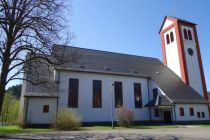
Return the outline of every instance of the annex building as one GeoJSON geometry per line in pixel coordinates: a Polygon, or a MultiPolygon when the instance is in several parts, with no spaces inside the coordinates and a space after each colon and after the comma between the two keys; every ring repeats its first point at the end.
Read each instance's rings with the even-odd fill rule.
{"type": "Polygon", "coordinates": [[[49,82],[48,86],[38,85],[33,85],[29,82],[23,81],[20,112],[23,124],[49,124],[56,111],[60,108],[72,108],[81,116],[82,122],[111,122],[111,110],[112,98],[114,111],[120,106],[123,106],[132,109],[134,112],[135,121],[162,121],[168,123],[186,121],[200,121],[209,120],[209,109],[208,98],[198,39],[196,28],[196,24],[182,19],[166,16],[159,31],[162,47],[163,62],[155,58],[145,57],[95,50],[73,47],[58,45],[53,46],[54,52],[58,54],[63,52],[67,56],[74,54],[79,54],[79,58],[77,62],[72,61],[69,65],[62,65],[58,67],[51,67],[47,69],[40,64],[40,72],[44,75],[39,78],[49,78],[49,82]]]}

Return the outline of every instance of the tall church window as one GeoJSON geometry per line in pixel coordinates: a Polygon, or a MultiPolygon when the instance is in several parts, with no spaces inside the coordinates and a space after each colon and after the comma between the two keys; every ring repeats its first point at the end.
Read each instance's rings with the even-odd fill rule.
{"type": "Polygon", "coordinates": [[[93,80],[93,108],[101,108],[102,106],[102,95],[101,97],[102,91],[102,82],[99,80],[93,80]]]}
{"type": "Polygon", "coordinates": [[[192,40],[192,34],[190,30],[188,30],[189,41],[190,40],[192,40]]]}
{"type": "Polygon", "coordinates": [[[187,39],[188,39],[188,34],[186,29],[184,29],[184,38],[187,39]]]}
{"type": "Polygon", "coordinates": [[[167,44],[171,43],[170,42],[170,39],[168,34],[167,33],[166,38],[167,44]]]}
{"type": "Polygon", "coordinates": [[[173,32],[170,32],[171,43],[172,42],[174,41],[174,37],[173,32]]]}
{"type": "Polygon", "coordinates": [[[135,104],[135,108],[142,108],[142,98],[141,87],[141,83],[134,83],[134,94],[135,104]]]}
{"type": "Polygon", "coordinates": [[[68,107],[77,108],[78,106],[78,93],[79,79],[69,79],[69,90],[68,103],[68,107]]]}
{"type": "Polygon", "coordinates": [[[122,86],[122,82],[115,82],[114,84],[115,98],[115,108],[122,107],[123,105],[123,99],[122,86]]]}

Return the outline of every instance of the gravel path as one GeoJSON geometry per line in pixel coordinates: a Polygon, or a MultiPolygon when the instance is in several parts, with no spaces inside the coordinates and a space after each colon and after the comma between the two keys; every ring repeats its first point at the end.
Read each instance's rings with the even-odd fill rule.
{"type": "Polygon", "coordinates": [[[53,132],[33,133],[12,134],[8,135],[0,135],[0,139],[11,139],[18,140],[22,139],[29,140],[27,139],[35,140],[39,139],[46,140],[52,140],[50,139],[57,140],[74,140],[72,139],[81,140],[108,140],[112,139],[117,140],[125,140],[129,139],[136,140],[184,140],[210,140],[210,128],[171,128],[169,129],[137,129],[119,130],[115,130],[85,131],[57,131],[53,132]]]}

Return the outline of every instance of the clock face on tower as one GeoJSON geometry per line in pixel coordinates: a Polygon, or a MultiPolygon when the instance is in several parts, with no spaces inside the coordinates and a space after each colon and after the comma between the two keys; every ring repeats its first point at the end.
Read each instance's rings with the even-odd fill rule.
{"type": "Polygon", "coordinates": [[[189,55],[192,56],[193,56],[194,52],[192,48],[188,48],[188,50],[187,50],[189,55]]]}

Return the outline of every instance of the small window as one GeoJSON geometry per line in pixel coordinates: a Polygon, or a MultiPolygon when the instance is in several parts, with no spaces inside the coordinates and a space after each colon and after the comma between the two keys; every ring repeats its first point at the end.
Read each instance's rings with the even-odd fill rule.
{"type": "Polygon", "coordinates": [[[197,117],[200,118],[201,116],[200,117],[200,112],[197,112],[197,117]]]}
{"type": "Polygon", "coordinates": [[[170,39],[168,34],[167,33],[166,38],[167,44],[171,43],[170,42],[170,39]]]}
{"type": "Polygon", "coordinates": [[[156,99],[158,94],[158,91],[156,87],[154,90],[153,88],[153,98],[156,99]]]}
{"type": "Polygon", "coordinates": [[[102,106],[102,95],[101,97],[102,91],[102,82],[99,80],[93,80],[93,108],[101,108],[102,106]]]}
{"type": "Polygon", "coordinates": [[[190,114],[190,116],[194,116],[194,109],[193,108],[189,108],[190,114]]]}
{"type": "Polygon", "coordinates": [[[142,98],[141,87],[141,83],[134,83],[134,92],[135,104],[135,108],[142,108],[142,98]]]}
{"type": "Polygon", "coordinates": [[[190,40],[192,40],[192,34],[190,30],[188,30],[189,41],[190,40]]]}
{"type": "Polygon", "coordinates": [[[179,108],[180,114],[180,116],[184,116],[184,108],[179,108]]]}
{"type": "Polygon", "coordinates": [[[171,43],[172,42],[174,41],[174,37],[173,32],[170,32],[171,43]]]}
{"type": "Polygon", "coordinates": [[[188,40],[188,34],[186,29],[184,29],[184,38],[188,40]]]}
{"type": "Polygon", "coordinates": [[[202,118],[205,118],[205,113],[204,112],[200,113],[202,114],[202,118]]]}
{"type": "Polygon", "coordinates": [[[155,117],[159,117],[159,110],[157,109],[154,110],[155,116],[155,117]]]}
{"type": "Polygon", "coordinates": [[[43,113],[48,113],[49,111],[49,105],[43,105],[43,113]]]}

